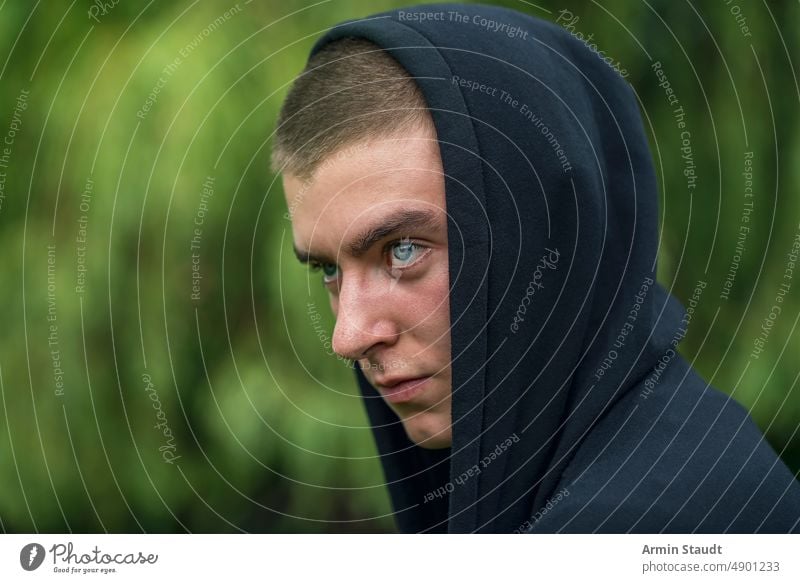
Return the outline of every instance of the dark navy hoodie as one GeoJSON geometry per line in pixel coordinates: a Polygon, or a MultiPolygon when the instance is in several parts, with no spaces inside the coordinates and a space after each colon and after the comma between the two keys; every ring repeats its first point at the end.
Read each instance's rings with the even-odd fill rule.
{"type": "Polygon", "coordinates": [[[689,323],[684,307],[655,281],[658,244],[658,191],[651,157],[633,90],[602,56],[558,26],[510,10],[480,5],[442,4],[411,7],[340,24],[323,35],[312,51],[342,37],[364,38],[387,50],[419,84],[435,124],[445,173],[448,221],[453,399],[453,444],[448,450],[424,450],[408,440],[400,421],[360,373],[356,373],[372,425],[399,527],[403,532],[567,532],[714,533],[797,532],[800,519],[800,487],[740,404],[708,385],[675,350],[689,323]]]}

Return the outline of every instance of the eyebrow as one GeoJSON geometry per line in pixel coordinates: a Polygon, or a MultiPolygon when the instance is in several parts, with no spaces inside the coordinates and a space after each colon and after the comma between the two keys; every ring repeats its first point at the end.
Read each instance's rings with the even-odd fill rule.
{"type": "MultiPolygon", "coordinates": [[[[375,224],[366,228],[344,246],[350,255],[357,258],[363,255],[377,242],[392,235],[415,230],[433,229],[439,226],[440,221],[434,212],[425,210],[404,209],[383,218],[375,224]]],[[[295,246],[293,251],[301,263],[315,262],[320,263],[337,263],[323,255],[300,249],[295,246]]]]}

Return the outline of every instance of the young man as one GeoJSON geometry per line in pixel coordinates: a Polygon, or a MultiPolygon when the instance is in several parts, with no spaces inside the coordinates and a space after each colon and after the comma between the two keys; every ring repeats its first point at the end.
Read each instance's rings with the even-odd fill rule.
{"type": "Polygon", "coordinates": [[[400,529],[412,532],[785,532],[799,529],[800,488],[740,405],[707,385],[674,350],[689,325],[682,307],[655,280],[658,207],[654,171],[633,93],[619,74],[586,46],[558,27],[506,9],[448,4],[413,7],[342,24],[321,37],[286,100],[276,130],[273,164],[283,175],[297,257],[321,271],[336,319],[332,345],[337,353],[358,363],[357,376],[378,445],[400,529]]]}

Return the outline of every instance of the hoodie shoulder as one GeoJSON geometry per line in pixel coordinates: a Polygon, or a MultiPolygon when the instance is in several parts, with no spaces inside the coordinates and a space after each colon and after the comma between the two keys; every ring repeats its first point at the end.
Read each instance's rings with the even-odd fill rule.
{"type": "Polygon", "coordinates": [[[559,489],[570,493],[536,521],[529,532],[684,533],[778,533],[797,532],[800,521],[800,487],[795,478],[775,453],[744,408],[731,398],[709,386],[680,358],[669,367],[653,392],[633,391],[615,406],[593,429],[581,445],[564,473],[559,489]]]}

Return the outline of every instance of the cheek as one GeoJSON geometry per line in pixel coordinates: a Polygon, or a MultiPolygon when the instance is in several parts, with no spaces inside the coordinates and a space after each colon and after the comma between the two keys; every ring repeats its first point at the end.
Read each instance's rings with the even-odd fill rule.
{"type": "Polygon", "coordinates": [[[338,297],[334,294],[328,294],[331,308],[334,318],[338,318],[338,312],[339,306],[338,297]]]}
{"type": "Polygon", "coordinates": [[[409,311],[409,316],[415,320],[410,324],[420,331],[420,336],[424,336],[426,341],[440,345],[444,343],[449,346],[450,337],[449,332],[450,323],[449,304],[449,276],[446,265],[437,267],[436,271],[419,284],[409,291],[410,296],[408,300],[414,309],[409,311]]]}

